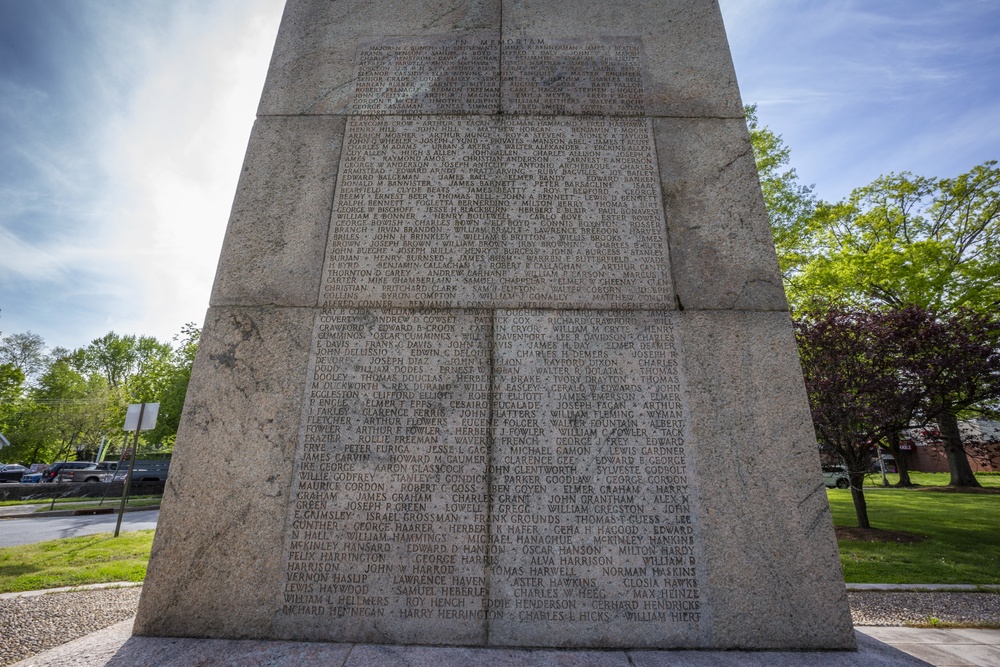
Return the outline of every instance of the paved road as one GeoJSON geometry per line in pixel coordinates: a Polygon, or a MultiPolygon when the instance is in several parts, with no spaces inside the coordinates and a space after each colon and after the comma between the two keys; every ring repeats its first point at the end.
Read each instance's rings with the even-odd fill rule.
{"type": "MultiPolygon", "coordinates": [[[[117,514],[106,515],[46,517],[19,519],[8,519],[0,521],[0,547],[5,547],[103,532],[113,532],[117,519],[117,514]]],[[[125,513],[122,520],[122,531],[155,529],[160,510],[148,510],[125,513]]]]}

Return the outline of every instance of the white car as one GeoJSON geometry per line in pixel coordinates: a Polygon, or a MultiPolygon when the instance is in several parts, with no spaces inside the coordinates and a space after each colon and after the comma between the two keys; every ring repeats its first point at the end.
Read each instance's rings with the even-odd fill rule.
{"type": "Polygon", "coordinates": [[[826,487],[845,489],[850,487],[850,481],[845,466],[823,466],[822,471],[823,479],[826,487]]]}

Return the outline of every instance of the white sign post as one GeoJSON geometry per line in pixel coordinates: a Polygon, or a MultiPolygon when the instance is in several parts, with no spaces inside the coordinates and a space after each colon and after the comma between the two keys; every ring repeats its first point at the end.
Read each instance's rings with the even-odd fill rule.
{"type": "Polygon", "coordinates": [[[124,431],[136,431],[129,459],[128,471],[125,477],[121,501],[114,536],[118,537],[125,507],[130,489],[130,484],[137,452],[139,432],[143,430],[152,430],[155,426],[159,407],[159,403],[129,404],[124,427],[124,431]]]}

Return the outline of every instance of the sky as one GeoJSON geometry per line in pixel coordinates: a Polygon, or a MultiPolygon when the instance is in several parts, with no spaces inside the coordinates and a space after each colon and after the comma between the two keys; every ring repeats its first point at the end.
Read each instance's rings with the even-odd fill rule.
{"type": "MultiPolygon", "coordinates": [[[[284,0],[0,0],[0,336],[31,330],[43,336],[49,346],[79,347],[111,330],[170,339],[186,322],[202,323],[231,204],[284,0]]],[[[800,179],[825,200],[838,200],[884,173],[908,171],[926,176],[955,176],[1000,154],[1000,1],[987,0],[720,0],[744,103],[757,103],[759,121],[784,137],[800,179]]]]}

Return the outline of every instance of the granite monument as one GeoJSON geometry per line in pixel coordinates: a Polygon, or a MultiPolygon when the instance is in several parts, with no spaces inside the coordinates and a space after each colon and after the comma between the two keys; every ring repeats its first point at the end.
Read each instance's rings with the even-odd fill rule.
{"type": "Polygon", "coordinates": [[[234,203],[177,443],[135,629],[142,635],[484,646],[851,649],[854,636],[789,317],[720,12],[715,0],[479,0],[390,2],[386,0],[288,0],[234,203]]]}

